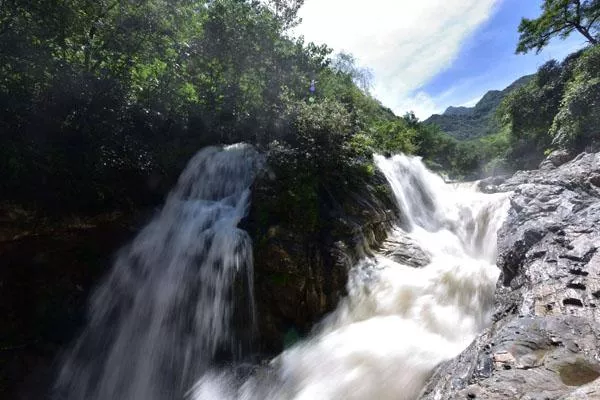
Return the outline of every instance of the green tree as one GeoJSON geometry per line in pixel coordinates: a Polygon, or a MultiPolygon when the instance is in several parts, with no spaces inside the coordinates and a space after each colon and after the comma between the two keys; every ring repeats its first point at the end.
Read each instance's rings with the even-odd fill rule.
{"type": "Polygon", "coordinates": [[[298,12],[304,3],[304,0],[263,0],[263,2],[273,14],[278,22],[280,22],[284,29],[288,29],[298,25],[301,22],[298,16],[298,12]]]}
{"type": "Polygon", "coordinates": [[[333,59],[332,64],[333,69],[341,73],[348,75],[353,81],[363,92],[368,94],[372,86],[373,73],[369,69],[358,66],[355,57],[348,53],[341,52],[333,59]]]}
{"type": "MultiPolygon", "coordinates": [[[[329,172],[323,181],[338,182],[346,176],[346,170],[371,171],[371,151],[410,152],[417,150],[420,122],[404,121],[369,95],[370,72],[357,66],[353,56],[342,55],[332,59],[331,49],[289,37],[286,31],[297,23],[302,0],[93,0],[28,1],[0,0],[0,177],[0,192],[23,198],[52,196],[57,207],[70,207],[65,201],[102,207],[121,201],[137,205],[141,199],[151,198],[141,185],[158,175],[166,187],[193,152],[206,145],[244,141],[266,148],[276,142],[287,160],[296,160],[300,171],[313,171],[316,165],[329,172]]],[[[311,185],[317,181],[302,173],[311,185]]]]}
{"type": "Polygon", "coordinates": [[[548,44],[551,39],[557,36],[564,39],[574,32],[581,34],[590,44],[595,45],[600,41],[600,0],[544,0],[542,7],[542,14],[536,19],[523,18],[518,29],[520,36],[517,48],[517,53],[526,53],[534,49],[538,53],[548,44]]]}
{"type": "Polygon", "coordinates": [[[600,46],[594,46],[583,53],[575,63],[571,79],[567,82],[558,112],[554,117],[550,133],[553,138],[553,144],[557,147],[566,148],[580,152],[588,147],[597,148],[600,140],[600,46]]]}
{"type": "Polygon", "coordinates": [[[513,92],[504,99],[497,112],[503,128],[508,135],[510,146],[508,157],[514,163],[516,168],[535,168],[544,157],[544,152],[551,147],[552,141],[549,131],[560,106],[566,82],[570,79],[573,63],[571,59],[566,59],[562,64],[553,60],[546,63],[539,69],[534,79],[524,86],[513,92]]]}

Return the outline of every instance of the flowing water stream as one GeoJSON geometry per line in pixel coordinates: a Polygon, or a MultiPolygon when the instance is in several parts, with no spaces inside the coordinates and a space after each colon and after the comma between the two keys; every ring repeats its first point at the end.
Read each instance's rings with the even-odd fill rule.
{"type": "Polygon", "coordinates": [[[384,255],[386,248],[359,262],[350,272],[347,297],[315,330],[311,337],[282,353],[267,365],[249,366],[234,362],[243,354],[245,341],[253,332],[251,244],[246,233],[236,228],[248,205],[248,190],[259,162],[256,153],[249,147],[235,146],[222,150],[214,148],[201,151],[190,163],[162,211],[120,256],[109,278],[94,296],[89,325],[64,367],[56,389],[63,399],[99,399],[150,400],[189,398],[196,400],[260,400],[415,399],[436,365],[459,354],[489,322],[498,270],[495,264],[497,231],[507,213],[507,194],[488,195],[477,192],[472,184],[448,184],[425,168],[419,159],[400,155],[387,159],[377,155],[375,161],[391,185],[403,217],[388,243],[394,243],[393,235],[408,237],[427,253],[432,262],[421,268],[403,265],[384,255]],[[234,361],[228,368],[215,368],[213,362],[222,353],[234,361]]]}
{"type": "Polygon", "coordinates": [[[111,272],[92,298],[87,327],[64,364],[55,389],[57,399],[80,400],[169,400],[182,398],[193,383],[217,358],[240,359],[254,331],[252,248],[248,234],[236,226],[246,214],[249,201],[249,189],[261,160],[254,148],[244,145],[233,145],[224,149],[213,147],[203,149],[190,161],[160,212],[119,255],[111,272]]]}
{"type": "Polygon", "coordinates": [[[400,264],[380,253],[359,263],[352,271],[348,286],[349,294],[336,310],[317,327],[312,337],[288,350],[247,379],[240,379],[230,371],[213,371],[202,377],[192,392],[194,400],[228,399],[319,400],[416,399],[436,365],[459,354],[490,321],[494,289],[500,271],[495,267],[496,247],[496,233],[503,221],[508,209],[507,194],[489,195],[477,192],[474,184],[447,184],[438,176],[428,171],[418,158],[398,155],[388,159],[377,155],[375,161],[391,185],[403,217],[400,225],[392,235],[406,235],[417,243],[431,258],[430,264],[420,269],[400,264]]]}

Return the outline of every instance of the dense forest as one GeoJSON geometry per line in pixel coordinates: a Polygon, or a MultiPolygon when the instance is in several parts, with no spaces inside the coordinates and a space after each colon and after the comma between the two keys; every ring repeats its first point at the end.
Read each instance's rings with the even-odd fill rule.
{"type": "Polygon", "coordinates": [[[270,150],[274,160],[283,159],[305,175],[312,175],[316,167],[337,176],[323,176],[336,183],[340,177],[372,171],[371,152],[404,152],[422,155],[431,166],[455,177],[477,176],[482,162],[499,152],[494,148],[482,156],[473,154],[471,143],[458,142],[434,126],[421,124],[411,112],[399,118],[368,94],[368,73],[358,67],[350,54],[333,54],[331,49],[288,36],[288,30],[298,22],[297,13],[302,1],[181,0],[103,1],[72,0],[59,2],[3,0],[0,12],[0,188],[4,202],[18,203],[53,213],[68,210],[75,212],[137,207],[158,202],[191,155],[204,145],[245,141],[270,150]]]}
{"type": "MultiPolygon", "coordinates": [[[[369,74],[357,66],[352,56],[289,36],[289,28],[296,24],[301,1],[182,0],[104,1],[71,0],[58,2],[3,0],[0,15],[0,189],[4,200],[54,211],[68,209],[84,211],[131,207],[158,202],[188,158],[203,145],[246,141],[268,150],[277,158],[310,176],[319,167],[346,176],[372,170],[370,154],[376,152],[403,152],[421,155],[431,167],[455,178],[470,178],[535,166],[546,152],[563,146],[578,151],[596,144],[600,114],[600,50],[593,40],[598,31],[597,6],[595,2],[583,17],[591,38],[589,47],[561,61],[548,61],[533,78],[518,82],[518,89],[500,93],[474,112],[487,125],[471,135],[479,138],[460,141],[445,134],[439,126],[422,123],[410,112],[399,118],[368,94],[369,74]]],[[[540,50],[554,34],[568,34],[578,29],[570,26],[550,28],[553,2],[548,0],[545,13],[536,21],[523,20],[518,51],[540,50]]],[[[325,176],[337,183],[339,176],[325,176]]]]}
{"type": "Polygon", "coordinates": [[[276,0],[264,2],[231,0],[191,1],[146,0],[133,2],[70,0],[57,3],[42,1],[3,1],[0,10],[0,174],[3,199],[55,211],[67,209],[87,211],[152,203],[160,199],[189,157],[204,145],[244,141],[285,154],[288,160],[297,159],[307,170],[327,164],[360,169],[369,171],[369,156],[373,150],[414,152],[438,147],[427,143],[441,134],[420,126],[412,117],[398,118],[359,87],[366,76],[349,55],[332,56],[332,49],[287,36],[287,30],[297,22],[296,14],[302,2],[276,0]]]}

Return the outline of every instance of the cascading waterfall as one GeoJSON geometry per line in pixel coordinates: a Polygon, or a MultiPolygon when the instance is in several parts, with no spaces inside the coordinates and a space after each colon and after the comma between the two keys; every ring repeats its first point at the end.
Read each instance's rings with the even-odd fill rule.
{"type": "Polygon", "coordinates": [[[399,155],[389,159],[377,155],[375,161],[393,188],[403,219],[395,234],[408,235],[430,255],[431,263],[422,269],[400,264],[380,254],[362,261],[352,270],[348,286],[349,294],[334,313],[324,320],[309,339],[282,353],[265,368],[259,368],[248,378],[240,379],[231,371],[213,370],[206,373],[191,392],[194,400],[234,399],[313,400],[416,399],[436,365],[459,354],[489,322],[495,286],[499,272],[495,265],[496,249],[496,234],[507,212],[508,204],[506,193],[490,195],[476,192],[473,185],[445,184],[441,178],[427,170],[418,158],[399,155]]]}
{"type": "Polygon", "coordinates": [[[57,399],[74,400],[161,400],[182,399],[193,383],[218,358],[239,359],[251,339],[254,328],[252,248],[248,234],[236,226],[247,213],[250,186],[261,161],[256,151],[250,146],[234,145],[224,148],[210,147],[199,152],[189,163],[161,211],[120,254],[109,276],[93,296],[86,329],[68,356],[58,379],[55,392],[57,399]]]}
{"type": "Polygon", "coordinates": [[[399,155],[389,159],[377,155],[375,161],[391,185],[403,217],[393,235],[408,236],[428,254],[431,262],[423,269],[404,265],[384,256],[385,250],[361,261],[350,272],[348,297],[316,329],[311,337],[279,355],[266,366],[246,365],[240,362],[254,332],[252,249],[247,233],[236,227],[247,211],[250,185],[262,160],[251,146],[235,145],[223,149],[214,147],[202,150],[190,162],[161,211],[120,254],[111,273],[93,296],[87,327],[67,357],[56,385],[57,400],[159,400],[176,399],[211,400],[228,399],[259,400],[416,399],[436,365],[459,354],[489,322],[495,285],[499,272],[494,263],[496,255],[496,234],[508,209],[507,194],[479,194],[471,184],[445,184],[441,178],[427,170],[418,158],[399,155]],[[217,367],[219,359],[230,361],[228,367],[217,367]]]}

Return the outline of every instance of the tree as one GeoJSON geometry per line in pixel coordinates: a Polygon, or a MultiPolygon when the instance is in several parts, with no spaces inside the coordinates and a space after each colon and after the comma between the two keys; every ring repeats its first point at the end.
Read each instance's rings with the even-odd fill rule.
{"type": "Polygon", "coordinates": [[[516,51],[518,53],[526,53],[534,49],[538,53],[548,44],[551,39],[557,36],[564,40],[575,31],[585,37],[586,41],[593,45],[598,44],[600,39],[600,0],[544,0],[541,16],[536,19],[522,18],[519,28],[520,37],[516,51]]]}
{"type": "Polygon", "coordinates": [[[304,3],[304,0],[264,0],[263,2],[273,14],[275,17],[281,24],[284,29],[288,29],[296,26],[302,21],[298,16],[298,12],[304,3]]]}
{"type": "Polygon", "coordinates": [[[341,52],[336,55],[332,63],[332,68],[338,72],[349,75],[353,81],[363,92],[368,94],[372,86],[373,73],[369,69],[358,66],[357,61],[354,56],[348,53],[341,52]]]}
{"type": "Polygon", "coordinates": [[[554,118],[550,132],[553,138],[553,145],[562,148],[566,148],[576,151],[582,151],[587,148],[596,149],[600,140],[600,135],[598,131],[600,124],[600,46],[595,46],[585,51],[576,61],[571,79],[566,84],[560,107],[554,118]]]}
{"type": "Polygon", "coordinates": [[[419,121],[418,116],[417,118],[413,110],[412,111],[406,112],[402,118],[404,119],[409,126],[414,127],[418,125],[419,121]]]}

